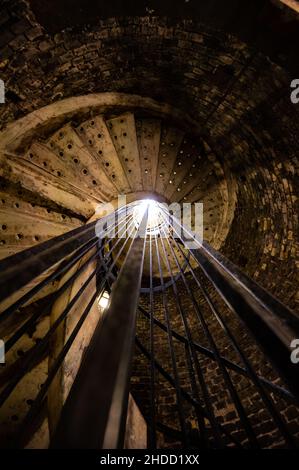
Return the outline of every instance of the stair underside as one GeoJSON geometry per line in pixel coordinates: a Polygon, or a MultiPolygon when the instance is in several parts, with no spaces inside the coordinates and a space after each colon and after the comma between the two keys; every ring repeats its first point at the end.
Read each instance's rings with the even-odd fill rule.
{"type": "Polygon", "coordinates": [[[168,202],[203,202],[204,238],[217,248],[222,244],[228,230],[232,213],[230,190],[222,166],[208,144],[198,136],[191,135],[166,120],[154,117],[136,115],[132,111],[114,115],[99,114],[81,122],[66,122],[49,135],[32,138],[24,151],[16,153],[7,152],[0,168],[0,259],[83,224],[92,216],[99,204],[116,200],[119,194],[130,194],[133,199],[145,191],[168,202]]]}

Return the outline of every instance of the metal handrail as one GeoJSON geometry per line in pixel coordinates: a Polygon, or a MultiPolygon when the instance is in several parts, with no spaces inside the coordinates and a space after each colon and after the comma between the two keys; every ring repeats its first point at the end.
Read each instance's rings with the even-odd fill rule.
{"type": "Polygon", "coordinates": [[[282,414],[272,399],[273,393],[298,407],[298,365],[291,363],[289,341],[294,337],[299,337],[299,321],[295,314],[244,274],[228,260],[205,243],[199,243],[193,233],[164,211],[163,216],[171,228],[170,234],[166,234],[165,224],[161,226],[159,235],[146,231],[147,211],[138,228],[133,217],[132,206],[120,209],[117,223],[113,213],[102,220],[102,225],[109,228],[95,236],[96,221],[12,256],[0,262],[2,273],[0,285],[1,300],[6,299],[34,280],[36,284],[0,314],[1,326],[51,281],[59,279],[82,260],[80,264],[51,296],[44,309],[37,309],[16,328],[6,342],[6,351],[11,350],[42,316],[50,313],[54,304],[89,268],[88,275],[41,340],[20,360],[20,366],[0,391],[0,406],[6,402],[24,376],[44,357],[51,339],[95,279],[94,289],[68,337],[49,368],[48,375],[31,406],[14,440],[14,446],[24,446],[30,426],[46,398],[50,387],[97,298],[112,285],[109,307],[96,328],[62,411],[58,425],[51,443],[52,448],[100,448],[123,447],[134,341],[149,363],[149,414],[146,418],[149,427],[150,447],[156,448],[159,419],[157,411],[157,398],[159,391],[157,375],[161,374],[174,390],[178,432],[184,446],[194,445],[195,434],[190,435],[185,405],[191,406],[197,423],[197,442],[199,447],[225,447],[228,442],[236,447],[244,447],[226,427],[215,413],[213,399],[208,388],[201,358],[210,359],[220,373],[247,439],[246,446],[257,448],[260,444],[238,388],[231,375],[232,371],[246,377],[261,399],[271,419],[288,447],[296,447],[296,442],[282,414]],[[278,371],[278,377],[285,381],[290,390],[272,382],[258,374],[215,302],[218,295],[225,301],[231,313],[244,324],[256,342],[278,371]],[[239,364],[222,355],[206,318],[206,310],[216,321],[240,360],[239,364]],[[148,310],[138,307],[149,320],[149,348],[142,344],[140,337],[134,338],[139,295],[148,298],[148,310]],[[155,339],[157,327],[164,332],[170,365],[170,372],[157,359],[157,345],[155,339]],[[185,353],[185,365],[189,383],[189,392],[185,390],[181,378],[175,340],[183,346],[185,353]],[[178,288],[178,282],[186,290],[192,310],[192,327],[178,288]],[[148,250],[149,286],[141,289],[141,281],[146,248],[148,250]],[[194,340],[192,331],[194,324],[201,328],[208,345],[194,340]],[[153,257],[158,265],[159,289],[155,289],[153,278],[153,257]],[[159,296],[163,323],[155,316],[155,296],[159,296]],[[172,324],[174,313],[181,322],[184,333],[180,335],[172,324]],[[114,272],[124,251],[126,256],[121,269],[114,272]],[[186,239],[195,241],[197,247],[187,248],[186,239]],[[118,236],[108,237],[116,227],[118,236]],[[168,281],[162,268],[163,263],[167,273],[168,281]],[[42,272],[47,275],[38,282],[42,272]],[[175,273],[169,258],[174,262],[175,273]],[[200,292],[201,300],[196,297],[200,292]]]}
{"type": "MultiPolygon", "coordinates": [[[[264,289],[242,272],[222,255],[214,250],[206,242],[200,243],[192,232],[184,227],[174,216],[167,214],[163,208],[164,217],[169,217],[174,231],[183,242],[185,233],[188,240],[192,239],[199,247],[189,249],[192,256],[197,262],[202,271],[231,310],[241,319],[265,353],[268,358],[290,388],[299,402],[299,383],[298,379],[299,365],[292,362],[290,356],[292,351],[291,344],[293,339],[299,338],[299,317],[264,289]]],[[[184,257],[186,256],[178,243],[176,244],[184,257]]],[[[188,268],[192,271],[191,263],[188,268]]]]}

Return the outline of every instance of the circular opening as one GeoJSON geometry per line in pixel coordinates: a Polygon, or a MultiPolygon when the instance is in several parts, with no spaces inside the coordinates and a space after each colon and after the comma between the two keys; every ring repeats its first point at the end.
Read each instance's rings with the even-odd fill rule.
{"type": "Polygon", "coordinates": [[[136,228],[139,226],[147,209],[148,211],[147,229],[146,232],[148,234],[155,235],[159,234],[161,230],[165,230],[167,233],[167,228],[168,224],[166,218],[167,216],[161,206],[158,202],[152,199],[145,199],[135,203],[135,206],[133,210],[133,218],[136,228]]]}

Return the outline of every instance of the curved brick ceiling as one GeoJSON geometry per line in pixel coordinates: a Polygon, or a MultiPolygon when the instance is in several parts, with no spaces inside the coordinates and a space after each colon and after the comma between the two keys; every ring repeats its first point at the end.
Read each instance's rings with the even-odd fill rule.
{"type": "Polygon", "coordinates": [[[95,2],[91,0],[30,0],[30,4],[38,20],[51,35],[67,28],[81,28],[87,25],[97,24],[98,20],[116,17],[128,17],[149,15],[168,18],[168,24],[174,24],[181,18],[197,20],[228,33],[235,35],[245,42],[256,47],[262,52],[270,56],[272,60],[280,62],[292,70],[298,70],[298,65],[296,59],[296,51],[288,46],[298,41],[299,33],[296,22],[296,14],[289,9],[281,0],[252,0],[245,2],[241,0],[212,0],[208,1],[186,0],[147,0],[129,0],[125,2],[121,0],[112,0],[108,2],[95,2]]]}
{"type": "MultiPolygon", "coordinates": [[[[87,24],[76,24],[75,28],[58,21],[59,27],[67,27],[62,31],[57,31],[39,15],[40,24],[28,6],[31,3],[36,10],[42,2],[23,2],[14,1],[7,16],[2,15],[1,54],[1,76],[8,85],[7,104],[0,108],[1,126],[45,105],[69,97],[97,92],[116,91],[138,94],[174,105],[193,117],[201,128],[201,137],[208,142],[213,152],[229,169],[238,185],[238,196],[234,219],[223,250],[230,258],[289,305],[294,308],[296,287],[294,279],[296,254],[295,236],[298,225],[295,213],[296,193],[296,172],[298,145],[298,108],[290,102],[290,82],[293,77],[292,63],[295,67],[294,50],[286,48],[283,38],[295,37],[294,28],[295,17],[284,11],[280,13],[267,2],[260,2],[274,14],[266,25],[266,35],[259,40],[259,33],[253,34],[254,19],[260,21],[264,17],[252,7],[248,22],[241,20],[236,31],[234,16],[224,24],[218,23],[223,11],[214,16],[214,23],[203,16],[190,18],[191,12],[180,19],[158,16],[150,12],[135,12],[138,16],[120,17],[96,17],[87,24]],[[286,26],[279,42],[275,36],[275,26],[286,26]],[[262,53],[259,46],[262,42],[266,44],[262,53]]],[[[53,8],[59,7],[52,2],[53,8]]]]}

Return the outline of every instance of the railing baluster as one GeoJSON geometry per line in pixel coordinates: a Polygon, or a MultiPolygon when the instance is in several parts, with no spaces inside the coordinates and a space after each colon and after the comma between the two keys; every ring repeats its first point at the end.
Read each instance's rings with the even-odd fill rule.
{"type": "MultiPolygon", "coordinates": [[[[257,389],[265,405],[289,447],[296,447],[296,443],[293,437],[289,431],[284,421],[279,413],[276,409],[274,404],[270,396],[266,392],[259,380],[251,364],[239,346],[220,312],[217,310],[208,293],[201,283],[198,280],[189,261],[189,268],[195,281],[202,292],[218,322],[232,343],[235,349],[245,366],[248,375],[257,389]]],[[[240,304],[235,305],[235,298],[233,302],[235,306],[234,311],[238,314],[240,314],[240,308],[242,308],[246,311],[248,316],[255,313],[254,307],[247,303],[246,296],[244,293],[244,298],[239,299],[240,304]]],[[[206,259],[203,262],[202,255],[198,256],[199,250],[190,249],[191,253],[198,262],[200,267],[206,272],[207,267],[203,268],[202,263],[206,266],[208,264],[206,259]]],[[[214,285],[215,283],[215,277],[211,276],[208,276],[214,285]]],[[[175,227],[174,229],[176,235],[183,240],[175,227]]],[[[218,274],[217,278],[219,284],[221,284],[220,275],[218,274]]],[[[183,255],[184,253],[180,246],[177,245],[183,255]]],[[[218,288],[220,295],[222,292],[220,288],[218,288]]],[[[242,313],[242,319],[244,315],[244,310],[242,313]]],[[[275,340],[274,345],[278,342],[275,340]]],[[[291,361],[288,359],[287,364],[291,361]]],[[[189,231],[187,235],[191,235],[189,231]]],[[[229,296],[233,296],[231,292],[229,296]]]]}
{"type": "Polygon", "coordinates": [[[290,340],[299,337],[299,320],[293,313],[204,242],[199,244],[194,234],[160,206],[160,220],[153,231],[149,221],[149,205],[137,223],[134,210],[139,202],[134,202],[101,219],[102,231],[95,236],[96,221],[0,261],[1,278],[0,287],[0,302],[12,302],[0,315],[0,323],[4,332],[8,320],[11,332],[5,344],[7,353],[45,314],[51,313],[55,302],[70,288],[82,280],[67,305],[56,312],[56,317],[43,338],[20,359],[9,366],[14,368],[14,374],[6,374],[0,394],[0,406],[5,403],[27,372],[31,371],[48,352],[50,341],[64,321],[67,326],[73,312],[79,315],[72,330],[60,345],[49,367],[48,374],[12,442],[18,447],[25,444],[46,398],[50,396],[53,380],[62,371],[61,367],[96,301],[106,288],[110,293],[110,303],[95,329],[61,413],[50,447],[57,448],[122,448],[124,441],[133,349],[135,343],[149,362],[150,392],[150,408],[146,421],[149,425],[149,446],[154,450],[157,446],[157,430],[168,432],[176,439],[181,439],[183,447],[197,446],[204,448],[229,446],[258,448],[260,442],[232,375],[231,370],[246,377],[257,392],[267,413],[289,447],[296,447],[296,443],[284,418],[275,405],[270,392],[298,406],[299,400],[298,365],[290,362],[290,340]],[[230,311],[234,313],[278,371],[279,377],[286,381],[290,391],[257,374],[242,345],[237,340],[209,289],[224,300],[230,311]],[[241,444],[216,415],[207,372],[203,367],[202,356],[214,364],[237,415],[236,430],[243,428],[247,439],[241,444]],[[159,401],[160,384],[158,374],[165,378],[175,394],[178,429],[166,426],[161,421],[159,401]],[[34,314],[19,321],[12,332],[11,325],[20,308],[27,305],[47,284],[60,278],[60,286],[49,298],[45,308],[33,310],[34,314]],[[221,354],[214,332],[214,324],[218,325],[242,362],[238,364],[221,354]],[[148,350],[135,334],[137,308],[149,320],[148,350]],[[159,332],[167,338],[165,349],[171,369],[170,374],[156,358],[158,349],[165,341],[159,342],[159,332]],[[149,277],[147,286],[141,286],[144,258],[147,249],[149,277]],[[181,358],[188,376],[188,390],[183,388],[178,362],[181,358]],[[159,304],[156,294],[161,296],[164,324],[155,317],[155,306],[159,304]],[[140,293],[148,294],[148,311],[137,305],[140,293]],[[203,343],[194,341],[193,330],[195,324],[203,334],[203,343]],[[199,436],[187,429],[191,416],[199,436]],[[183,291],[189,300],[190,313],[181,298],[183,291]],[[172,328],[172,323],[178,319],[184,332],[172,328]],[[188,248],[184,241],[192,239],[198,248],[188,248]],[[79,298],[87,301],[78,313],[79,298]],[[83,297],[89,287],[93,286],[92,295],[83,297]],[[15,301],[15,295],[25,290],[29,290],[15,301]],[[158,284],[154,279],[154,269],[158,270],[158,284]],[[185,357],[179,358],[177,345],[185,357]],[[195,260],[198,266],[194,268],[191,259],[195,260]],[[186,271],[192,275],[192,285],[186,271]],[[207,306],[210,318],[204,314],[207,306]],[[34,287],[27,285],[33,281],[34,287]],[[96,266],[89,266],[96,261],[96,266]]]}
{"type": "MultiPolygon", "coordinates": [[[[97,258],[101,250],[101,246],[89,259],[85,261],[75,273],[55,292],[55,295],[48,304],[43,311],[36,311],[31,318],[30,318],[9,338],[6,343],[6,352],[8,352],[12,347],[31,326],[35,324],[35,323],[42,314],[50,313],[52,307],[57,298],[74,282],[87,267],[91,262],[97,258]]],[[[111,254],[112,248],[107,255],[111,254]]],[[[114,228],[112,226],[111,230],[114,228]]]]}
{"type": "MultiPolygon", "coordinates": [[[[282,398],[293,404],[298,406],[298,403],[296,399],[289,391],[274,383],[268,380],[261,376],[258,377],[261,383],[270,391],[275,393],[282,398]]],[[[226,367],[246,377],[248,376],[246,369],[242,367],[223,356],[220,357],[222,361],[226,367]]],[[[212,359],[216,361],[213,351],[208,348],[201,345],[194,341],[194,346],[197,351],[212,359]]],[[[179,334],[174,330],[171,330],[172,335],[181,342],[185,344],[187,343],[187,339],[183,336],[179,334]]],[[[154,322],[159,328],[167,333],[167,329],[166,326],[154,317],[154,322]]],[[[139,309],[144,316],[149,319],[150,317],[149,313],[142,307],[139,305],[139,309]]]]}
{"type": "MultiPolygon", "coordinates": [[[[47,346],[52,335],[57,329],[62,322],[67,316],[86,288],[97,273],[101,268],[100,264],[90,275],[60,315],[53,324],[41,341],[34,346],[29,354],[24,361],[22,369],[15,374],[12,380],[0,393],[0,406],[4,405],[3,404],[13,391],[16,386],[25,374],[27,370],[30,366],[31,362],[35,360],[35,357],[42,353],[43,349],[47,346]]],[[[112,251],[120,242],[121,238],[120,237],[106,256],[108,256],[112,251]]],[[[7,344],[7,351],[12,345],[11,337],[7,344]]],[[[123,245],[118,253],[119,256],[124,247],[123,245]]],[[[116,262],[115,259],[110,269],[113,267],[116,262]]],[[[80,271],[79,269],[76,274],[80,271]]]]}
{"type": "MultiPolygon", "coordinates": [[[[61,254],[66,257],[89,240],[94,237],[97,220],[82,227],[77,228],[69,232],[53,238],[21,252],[4,259],[0,261],[0,272],[2,272],[0,283],[0,302],[5,299],[24,286],[61,260],[61,254]]],[[[110,214],[102,220],[108,221],[115,216],[110,214]]],[[[118,213],[123,213],[127,209],[121,208],[118,213]]]]}
{"type": "MultiPolygon", "coordinates": [[[[199,395],[197,385],[193,378],[194,376],[194,372],[192,362],[193,361],[195,365],[198,380],[200,384],[205,404],[217,447],[223,447],[223,442],[217,421],[216,420],[204,378],[193,344],[190,330],[186,316],[179,297],[172,270],[166,252],[164,240],[165,232],[161,233],[161,243],[165,261],[172,283],[172,287],[176,303],[178,313],[182,320],[188,343],[188,347],[186,350],[188,355],[189,371],[189,375],[191,384],[194,383],[195,389],[195,396],[198,402],[199,400],[199,395]]],[[[209,445],[205,424],[202,416],[201,416],[196,409],[199,427],[201,431],[201,437],[206,447],[209,445]]]]}
{"type": "MultiPolygon", "coordinates": [[[[234,404],[239,414],[240,419],[245,429],[250,443],[253,448],[257,448],[259,447],[257,439],[237,392],[225,367],[222,360],[215,342],[210,332],[207,324],[192,291],[187,283],[185,274],[180,268],[176,254],[175,254],[170,242],[167,240],[171,250],[172,254],[176,261],[176,264],[181,273],[182,279],[186,289],[194,307],[195,312],[198,320],[201,325],[213,351],[216,361],[220,370],[221,370],[224,381],[228,389],[234,404]]],[[[175,239],[173,239],[180,251],[183,252],[175,239]]]]}
{"type": "Polygon", "coordinates": [[[154,359],[155,355],[154,350],[154,309],[153,286],[153,268],[152,239],[152,235],[150,231],[148,243],[149,243],[149,260],[150,292],[149,297],[150,295],[150,351],[151,357],[150,380],[150,401],[151,413],[150,436],[150,447],[155,450],[156,447],[156,424],[155,401],[155,368],[154,359]]]}
{"type": "Polygon", "coordinates": [[[185,415],[183,407],[182,397],[180,384],[177,366],[176,361],[176,357],[174,349],[173,340],[171,333],[171,328],[169,314],[164,286],[164,280],[162,270],[159,250],[157,236],[155,233],[155,238],[156,254],[159,271],[161,287],[162,287],[162,300],[163,304],[164,316],[167,328],[168,341],[168,345],[171,361],[175,383],[176,397],[178,412],[179,420],[183,438],[183,445],[186,446],[188,445],[188,438],[185,420],[185,415]]]}
{"type": "MultiPolygon", "coordinates": [[[[206,411],[198,401],[191,396],[179,385],[182,398],[184,399],[193,406],[199,408],[204,416],[208,419],[208,415],[206,411]]],[[[155,366],[158,372],[160,372],[163,377],[176,389],[177,385],[176,381],[163,367],[155,358],[154,360],[155,366]]],[[[221,430],[224,435],[237,447],[241,447],[239,442],[227,431],[225,427],[219,424],[221,430]]],[[[140,350],[147,359],[151,360],[150,352],[146,349],[136,335],[135,340],[136,344],[140,350]]],[[[181,432],[182,438],[183,436],[181,432]]]]}
{"type": "Polygon", "coordinates": [[[143,217],[135,237],[130,244],[127,255],[111,293],[111,302],[100,326],[96,329],[87,352],[62,411],[61,417],[52,444],[53,448],[117,448],[123,446],[129,388],[130,372],[135,332],[136,314],[140,289],[143,265],[147,219],[147,210],[143,217]]]}
{"type": "Polygon", "coordinates": [[[179,221],[173,216],[166,215],[162,208],[164,214],[164,218],[168,217],[177,236],[184,242],[183,238],[180,234],[178,228],[185,233],[198,244],[198,249],[193,248],[189,250],[203,272],[226,303],[230,309],[236,313],[251,334],[254,339],[264,351],[266,355],[280,375],[288,385],[299,400],[299,383],[298,379],[299,365],[294,363],[290,360],[291,351],[291,341],[295,338],[299,338],[299,318],[291,311],[244,274],[235,266],[218,253],[217,254],[205,243],[200,244],[191,232],[181,225],[179,221]]]}

